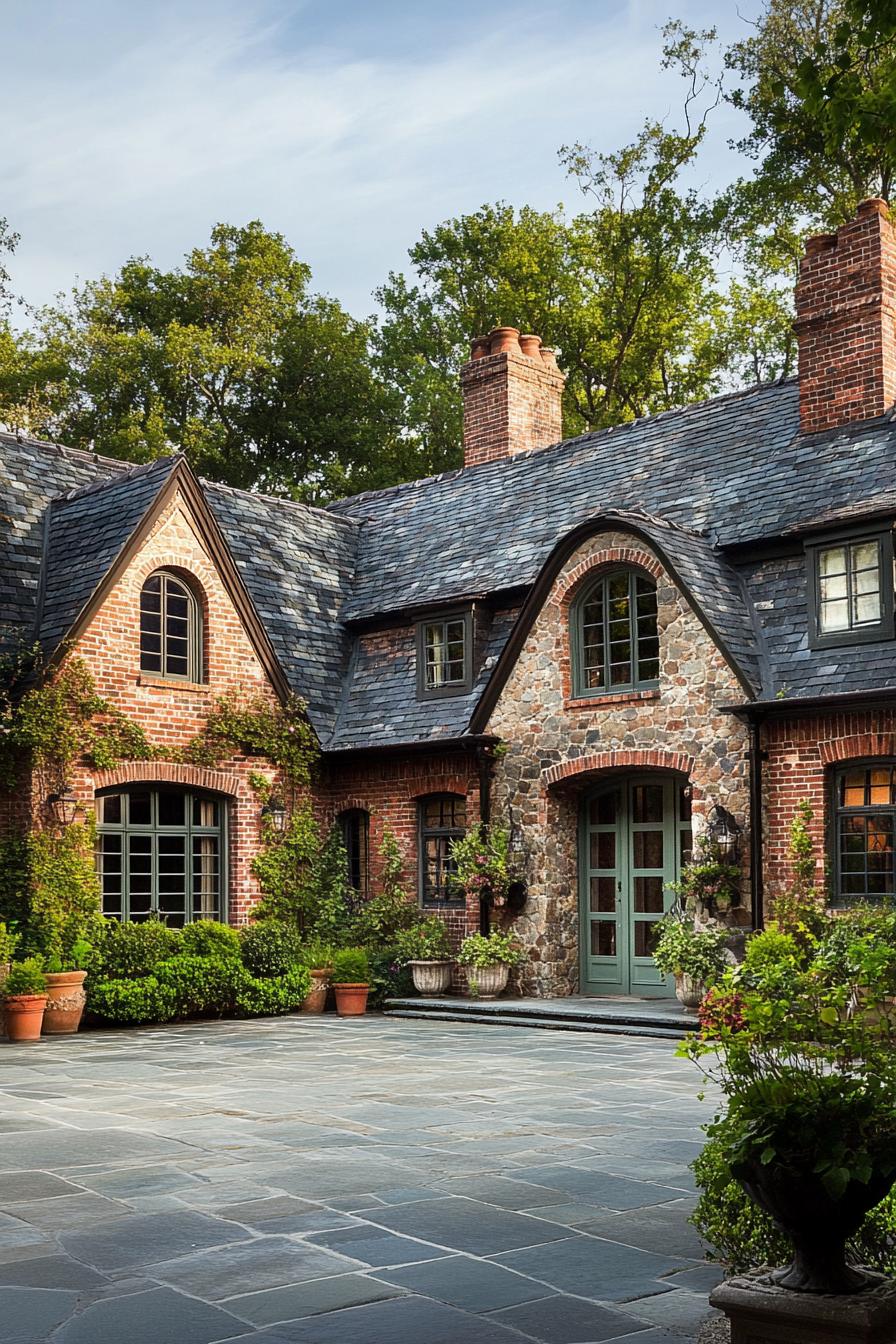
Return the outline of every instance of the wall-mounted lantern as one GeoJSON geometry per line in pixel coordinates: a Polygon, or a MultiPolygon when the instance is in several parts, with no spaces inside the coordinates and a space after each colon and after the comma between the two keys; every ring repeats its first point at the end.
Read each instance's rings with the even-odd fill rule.
{"type": "Polygon", "coordinates": [[[707,837],[717,849],[722,860],[732,865],[737,863],[739,855],[740,838],[742,834],[742,829],[732,814],[719,804],[714,807],[706,829],[707,837]]]}
{"type": "Polygon", "coordinates": [[[46,805],[59,827],[67,827],[74,822],[79,806],[79,800],[68,788],[60,792],[48,794],[46,805]]]}
{"type": "Polygon", "coordinates": [[[282,801],[276,797],[272,797],[262,806],[260,815],[263,826],[269,827],[278,834],[283,834],[286,828],[287,820],[287,811],[282,801]]]}

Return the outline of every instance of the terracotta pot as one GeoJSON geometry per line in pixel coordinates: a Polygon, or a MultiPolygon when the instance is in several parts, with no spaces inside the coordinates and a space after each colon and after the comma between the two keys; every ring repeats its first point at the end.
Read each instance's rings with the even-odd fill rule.
{"type": "Polygon", "coordinates": [[[773,1280],[790,1291],[835,1294],[859,1292],[869,1284],[868,1275],[846,1264],[845,1243],[858,1231],[867,1213],[883,1199],[893,1186],[896,1174],[873,1172],[867,1183],[851,1179],[839,1197],[831,1195],[815,1171],[793,1171],[774,1161],[764,1165],[756,1158],[732,1165],[732,1172],[747,1193],[793,1241],[794,1259],[790,1266],[773,1274],[773,1280]]]}
{"type": "Polygon", "coordinates": [[[480,968],[470,967],[466,970],[469,996],[483,999],[495,999],[505,990],[509,976],[509,966],[505,964],[500,964],[496,966],[480,968]]]}
{"type": "Polygon", "coordinates": [[[85,1006],[86,994],[83,987],[87,972],[81,970],[46,974],[48,998],[42,1029],[45,1035],[56,1034],[72,1034],[77,1032],[85,1006]]]}
{"type": "Polygon", "coordinates": [[[312,981],[310,991],[302,1003],[300,1009],[301,1013],[320,1014],[324,1012],[330,980],[332,973],[332,967],[311,968],[310,972],[312,981]]]}
{"type": "Polygon", "coordinates": [[[7,997],[4,1001],[4,1012],[6,1032],[10,1042],[31,1042],[39,1039],[47,1000],[47,995],[15,995],[7,997]]]}
{"type": "Polygon", "coordinates": [[[676,997],[686,1011],[697,1011],[706,991],[703,981],[686,974],[675,974],[676,997]]]}
{"type": "Polygon", "coordinates": [[[531,334],[521,334],[519,338],[520,347],[523,354],[531,358],[540,359],[540,351],[542,343],[540,336],[531,334]]]}
{"type": "Polygon", "coordinates": [[[413,960],[408,963],[412,972],[414,987],[421,996],[437,996],[443,994],[449,989],[451,981],[451,962],[447,960],[413,960]]]}
{"type": "Polygon", "coordinates": [[[360,983],[335,983],[333,987],[335,992],[337,1013],[340,1017],[362,1015],[366,1012],[369,989],[369,985],[360,983]]]}
{"type": "Polygon", "coordinates": [[[496,327],[489,334],[490,351],[492,355],[504,352],[520,353],[519,330],[512,327],[496,327]]]}

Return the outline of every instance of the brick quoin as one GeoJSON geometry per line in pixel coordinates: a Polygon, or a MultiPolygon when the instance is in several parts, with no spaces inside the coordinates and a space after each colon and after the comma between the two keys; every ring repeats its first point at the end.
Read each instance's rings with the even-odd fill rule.
{"type": "Polygon", "coordinates": [[[538,336],[521,336],[514,328],[497,328],[486,337],[473,341],[471,360],[462,367],[460,376],[463,401],[464,465],[468,467],[512,456],[518,453],[551,445],[562,440],[562,396],[565,378],[557,366],[553,352],[543,348],[538,336]]]}

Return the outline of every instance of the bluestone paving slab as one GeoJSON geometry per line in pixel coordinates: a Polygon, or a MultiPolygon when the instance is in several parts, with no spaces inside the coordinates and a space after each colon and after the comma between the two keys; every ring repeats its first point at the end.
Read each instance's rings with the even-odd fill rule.
{"type": "MultiPolygon", "coordinates": [[[[82,1131],[55,1129],[51,1135],[43,1133],[9,1135],[0,1146],[0,1169],[7,1171],[36,1168],[57,1172],[99,1162],[132,1162],[135,1149],[139,1144],[140,1154],[147,1157],[170,1155],[181,1157],[188,1151],[185,1144],[149,1133],[138,1135],[115,1130],[94,1134],[82,1131]]],[[[77,1173],[70,1173],[77,1179],[77,1173]]]]}
{"type": "Polygon", "coordinates": [[[371,1267],[382,1267],[409,1264],[435,1258],[444,1253],[430,1245],[365,1224],[356,1227],[313,1234],[307,1238],[308,1243],[324,1247],[362,1262],[371,1267]]]}
{"type": "Polygon", "coordinates": [[[0,1285],[47,1288],[52,1289],[69,1289],[84,1291],[107,1285],[110,1281],[107,1277],[68,1256],[53,1254],[30,1259],[24,1259],[0,1266],[0,1285]]]}
{"type": "Polygon", "coordinates": [[[406,1267],[376,1271],[375,1277],[388,1283],[399,1285],[418,1294],[428,1296],[471,1312],[489,1312],[542,1297],[548,1290],[544,1286],[495,1264],[459,1255],[406,1267]]]}
{"type": "Polygon", "coordinates": [[[406,1344],[488,1344],[523,1344],[524,1338],[519,1332],[427,1298],[406,1296],[274,1326],[272,1340],[265,1340],[265,1344],[333,1344],[406,1344]]]}
{"type": "Polygon", "coordinates": [[[367,1267],[360,1260],[288,1237],[263,1237],[208,1251],[182,1256],[152,1265],[150,1272],[153,1277],[211,1301],[267,1288],[345,1273],[367,1267]]]}
{"type": "Polygon", "coordinates": [[[565,1192],[546,1186],[500,1176],[484,1176],[477,1178],[443,1179],[437,1184],[439,1192],[449,1195],[459,1195],[487,1202],[497,1207],[514,1211],[527,1210],[536,1205],[562,1204],[569,1198],[565,1192]]]}
{"type": "Polygon", "coordinates": [[[495,1208],[481,1202],[459,1197],[450,1197],[431,1200],[367,1213],[367,1218],[377,1224],[442,1247],[483,1255],[558,1240],[568,1235],[566,1229],[539,1219],[495,1208]]]}
{"type": "Polygon", "coordinates": [[[256,1325],[263,1326],[289,1321],[401,1296],[405,1291],[401,1287],[357,1274],[349,1273],[330,1278],[321,1278],[230,1298],[223,1304],[227,1310],[256,1325]]]}
{"type": "Polygon", "coordinates": [[[232,1339],[245,1331],[245,1323],[224,1310],[167,1288],[155,1288],[150,1290],[102,1300],[93,1303],[66,1324],[54,1337],[54,1344],[119,1344],[168,1344],[205,1344],[232,1339]]]}
{"type": "Polygon", "coordinates": [[[63,1233],[58,1239],[71,1255],[101,1270],[127,1268],[152,1264],[205,1247],[219,1246],[239,1239],[240,1234],[233,1224],[190,1211],[143,1215],[135,1213],[123,1220],[111,1220],[100,1224],[95,1231],[63,1233]]]}
{"type": "Polygon", "coordinates": [[[124,1204],[87,1192],[61,1196],[29,1203],[19,1203],[9,1206],[14,1216],[44,1231],[55,1232],[66,1231],[92,1225],[112,1218],[119,1219],[130,1214],[130,1210],[124,1204]]]}
{"type": "Polygon", "coordinates": [[[20,1202],[29,1202],[77,1193],[83,1189],[81,1185],[44,1171],[21,1171],[0,1174],[0,1207],[6,1208],[11,1205],[20,1202]]]}
{"type": "Polygon", "coordinates": [[[580,1230],[602,1238],[623,1242],[628,1245],[662,1254],[671,1254],[695,1260],[702,1258],[703,1248],[698,1232],[687,1222],[694,1205],[690,1200],[643,1210],[632,1210],[622,1213],[603,1213],[579,1225],[580,1230]]]}
{"type": "Polygon", "coordinates": [[[53,1329],[69,1317],[79,1299],[76,1292],[26,1287],[0,1287],[0,1339],[5,1344],[34,1344],[46,1338],[53,1329]]]}
{"type": "Polygon", "coordinates": [[[621,1330],[632,1332],[650,1328],[631,1316],[574,1297],[557,1295],[503,1310],[490,1315],[489,1319],[515,1328],[543,1344],[588,1344],[617,1337],[621,1330]]]}
{"type": "Polygon", "coordinates": [[[283,1195],[227,1204],[216,1209],[216,1216],[251,1227],[257,1227],[259,1223],[269,1223],[274,1219],[284,1219],[290,1216],[321,1211],[322,1206],[287,1195],[283,1195]]]}
{"type": "Polygon", "coordinates": [[[524,1169],[519,1177],[536,1185],[543,1185],[581,1197],[583,1202],[618,1210],[636,1208],[664,1203],[681,1197],[681,1191],[668,1186],[616,1176],[604,1172],[554,1164],[524,1169]]]}
{"type": "Polygon", "coordinates": [[[650,1323],[670,1329],[683,1328],[696,1331],[703,1321],[716,1314],[708,1305],[706,1294],[676,1288],[671,1292],[663,1294],[660,1298],[652,1297],[630,1302],[627,1307],[633,1315],[650,1323]]]}
{"type": "Polygon", "coordinates": [[[624,1302],[650,1294],[671,1291],[659,1281],[661,1276],[677,1268],[684,1268],[687,1262],[587,1236],[578,1236],[555,1244],[504,1252],[494,1257],[496,1262],[528,1275],[561,1291],[601,1301],[624,1302]]]}

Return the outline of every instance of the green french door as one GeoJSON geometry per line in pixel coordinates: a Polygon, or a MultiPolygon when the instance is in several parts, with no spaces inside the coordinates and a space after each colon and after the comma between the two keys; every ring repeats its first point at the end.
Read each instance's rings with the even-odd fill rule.
{"type": "Polygon", "coordinates": [[[580,857],[581,961],[581,992],[590,994],[666,997],[674,994],[674,981],[661,975],[653,963],[651,952],[657,924],[675,899],[669,885],[676,881],[691,846],[691,818],[688,786],[672,776],[643,776],[620,776],[587,796],[582,812],[580,857]]]}

